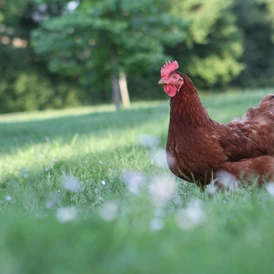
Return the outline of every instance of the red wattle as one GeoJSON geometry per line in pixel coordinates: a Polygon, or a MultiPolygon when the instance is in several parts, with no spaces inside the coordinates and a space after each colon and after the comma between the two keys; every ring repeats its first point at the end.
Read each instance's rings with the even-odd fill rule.
{"type": "Polygon", "coordinates": [[[166,84],[164,86],[164,90],[168,96],[173,97],[176,95],[177,91],[176,87],[172,85],[166,84]]]}

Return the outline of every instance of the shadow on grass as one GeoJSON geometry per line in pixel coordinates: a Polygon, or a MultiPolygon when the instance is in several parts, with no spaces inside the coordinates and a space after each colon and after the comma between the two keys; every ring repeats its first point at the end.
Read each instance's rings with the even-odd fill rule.
{"type": "Polygon", "coordinates": [[[60,139],[61,138],[64,143],[70,140],[76,135],[84,135],[93,134],[97,137],[104,136],[107,131],[116,130],[121,130],[127,128],[132,128],[149,122],[154,123],[161,123],[164,118],[168,116],[168,108],[164,105],[158,105],[160,106],[147,107],[143,107],[135,109],[122,110],[118,112],[109,111],[103,112],[67,116],[55,118],[48,118],[41,120],[36,120],[17,122],[0,122],[0,130],[1,134],[0,141],[0,153],[5,154],[28,145],[39,144],[46,142],[48,140],[60,139]]]}

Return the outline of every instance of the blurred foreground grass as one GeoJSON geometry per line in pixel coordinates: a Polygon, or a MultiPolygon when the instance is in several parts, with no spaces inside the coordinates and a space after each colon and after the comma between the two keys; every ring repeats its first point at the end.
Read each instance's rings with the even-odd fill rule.
{"type": "MultiPolygon", "coordinates": [[[[201,193],[197,187],[174,178],[165,166],[164,150],[168,124],[169,112],[168,101],[161,102],[134,104],[132,109],[115,112],[110,106],[24,114],[0,115],[0,274],[27,273],[139,273],[272,273],[274,268],[274,200],[264,188],[251,187],[230,193],[219,193],[212,195],[201,193]]],[[[231,92],[224,94],[207,95],[201,96],[211,117],[221,122],[226,122],[244,113],[248,107],[255,106],[268,91],[264,90],[256,92],[231,92]]]]}

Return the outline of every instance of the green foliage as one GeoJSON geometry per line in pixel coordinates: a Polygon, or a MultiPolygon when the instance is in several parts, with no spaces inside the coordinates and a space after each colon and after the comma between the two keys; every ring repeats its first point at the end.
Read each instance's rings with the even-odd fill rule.
{"type": "Polygon", "coordinates": [[[2,65],[0,68],[1,75],[0,90],[0,113],[9,112],[40,110],[50,108],[61,108],[65,106],[75,106],[81,104],[88,98],[88,94],[85,90],[81,91],[70,78],[65,80],[54,75],[49,78],[47,73],[44,71],[42,66],[37,64],[27,65],[19,61],[20,60],[30,57],[29,49],[19,48],[20,49],[10,48],[5,45],[0,47],[1,51],[0,56],[0,60],[2,65]]]}
{"type": "Polygon", "coordinates": [[[71,76],[77,77],[81,83],[90,85],[95,82],[99,84],[102,82],[98,75],[107,74],[110,76],[111,71],[116,71],[117,75],[121,71],[137,74],[160,66],[164,60],[164,45],[176,44],[184,39],[184,33],[185,21],[172,16],[168,13],[168,6],[166,2],[162,0],[152,1],[141,1],[135,2],[128,0],[110,1],[107,0],[103,1],[83,1],[76,10],[44,22],[43,25],[32,33],[32,43],[37,53],[46,56],[49,60],[49,67],[52,71],[71,76]]]}
{"type": "Polygon", "coordinates": [[[274,81],[273,77],[274,69],[274,3],[270,0],[251,0],[247,1],[235,1],[235,5],[234,9],[237,16],[237,24],[239,28],[243,33],[244,41],[243,39],[244,52],[240,60],[245,64],[245,68],[239,76],[238,81],[241,85],[257,87],[262,86],[274,86],[274,81]]]}
{"type": "MultiPolygon", "coordinates": [[[[45,62],[41,57],[34,54],[30,45],[29,37],[31,30],[37,27],[37,23],[32,16],[35,9],[35,4],[31,1],[18,1],[17,5],[10,5],[10,2],[4,3],[5,11],[3,19],[3,23],[0,27],[0,42],[2,38],[0,45],[0,71],[1,75],[0,90],[0,112],[9,112],[38,110],[50,108],[60,108],[68,106],[73,106],[83,104],[87,99],[91,102],[87,91],[79,88],[71,78],[66,78],[51,74],[47,71],[45,62]],[[13,17],[12,26],[9,25],[13,17]]],[[[59,4],[55,1],[55,5],[59,4]]]]}
{"type": "MultiPolygon", "coordinates": [[[[132,273],[156,274],[163,273],[208,273],[213,274],[250,273],[272,273],[274,245],[273,220],[274,201],[264,188],[249,187],[229,193],[225,192],[210,196],[191,184],[180,184],[175,196],[162,208],[155,208],[148,190],[153,178],[170,174],[169,170],[155,166],[149,158],[154,149],[145,148],[137,144],[140,133],[150,134],[161,140],[158,149],[163,149],[165,144],[168,124],[168,101],[154,103],[134,104],[132,109],[115,112],[112,106],[93,108],[85,108],[24,114],[0,115],[0,180],[1,184],[0,191],[0,273],[40,274],[101,273],[125,274],[132,273]],[[177,214],[194,198],[202,203],[202,210],[206,214],[204,222],[195,227],[184,229],[178,225],[181,220],[177,214]],[[130,193],[121,177],[123,170],[134,170],[140,172],[146,179],[144,191],[138,195],[130,193]],[[62,181],[63,175],[71,175],[81,182],[81,192],[71,192],[65,189],[62,181]],[[58,210],[67,206],[74,206],[78,215],[70,221],[61,223],[57,215],[58,210]],[[102,218],[102,208],[111,201],[118,206],[114,219],[108,221],[102,218]],[[163,223],[163,227],[155,230],[151,223],[156,214],[163,223]]],[[[208,94],[202,98],[213,118],[225,122],[236,116],[241,115],[248,107],[256,105],[267,89],[256,92],[247,91],[221,94],[208,94]]]]}
{"type": "Polygon", "coordinates": [[[92,104],[100,102],[111,102],[111,88],[116,78],[116,84],[120,73],[126,73],[130,95],[133,100],[165,98],[163,93],[159,91],[157,84],[160,66],[168,59],[175,59],[179,61],[180,69],[191,76],[196,86],[203,89],[224,88],[230,85],[239,86],[273,86],[274,61],[274,2],[270,0],[247,0],[243,1],[233,0],[190,0],[186,1],[142,0],[137,1],[125,0],[105,0],[101,1],[91,0],[72,1],[62,0],[1,0],[0,5],[0,71],[1,75],[0,92],[0,112],[20,111],[71,106],[81,104],[92,104]]]}
{"type": "Polygon", "coordinates": [[[175,0],[174,9],[174,14],[181,14],[190,22],[187,34],[187,39],[178,47],[169,50],[177,55],[183,70],[190,75],[196,84],[206,87],[216,85],[223,85],[230,82],[234,78],[239,75],[244,66],[238,61],[243,51],[241,36],[241,32],[238,30],[232,8],[233,0],[226,1],[218,0],[201,1],[197,0],[189,1],[179,1],[175,0]]]}

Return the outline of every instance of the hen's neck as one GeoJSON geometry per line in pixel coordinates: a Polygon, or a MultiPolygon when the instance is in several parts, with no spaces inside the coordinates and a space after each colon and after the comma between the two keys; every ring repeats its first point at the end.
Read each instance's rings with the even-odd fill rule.
{"type": "Polygon", "coordinates": [[[211,125],[212,121],[209,116],[199,97],[198,93],[194,85],[184,85],[175,97],[171,98],[170,105],[170,123],[176,123],[178,128],[179,124],[182,127],[202,127],[200,126],[206,127],[211,125]]]}

